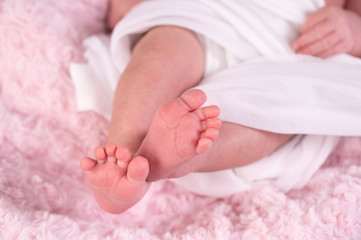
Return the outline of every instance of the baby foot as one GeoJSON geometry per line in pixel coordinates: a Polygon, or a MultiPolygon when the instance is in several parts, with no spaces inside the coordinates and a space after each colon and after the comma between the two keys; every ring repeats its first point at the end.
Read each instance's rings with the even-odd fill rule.
{"type": "Polygon", "coordinates": [[[200,108],[206,100],[206,96],[203,91],[194,89],[187,92],[177,99],[161,107],[156,113],[149,130],[141,146],[136,155],[144,156],[148,159],[150,167],[150,172],[147,180],[152,181],[169,177],[180,177],[194,170],[192,166],[194,165],[192,159],[206,152],[210,149],[213,142],[218,137],[221,120],[218,118],[220,109],[216,106],[209,106],[200,108]]]}
{"type": "Polygon", "coordinates": [[[128,149],[124,147],[117,148],[117,146],[113,143],[108,143],[105,148],[101,147],[96,148],[94,152],[96,159],[84,158],[81,161],[81,168],[85,171],[87,181],[93,192],[96,200],[103,209],[111,213],[119,213],[123,212],[138,202],[144,195],[148,189],[150,184],[144,180],[148,177],[149,170],[148,161],[143,157],[139,156],[131,160],[131,155],[128,149]]]}

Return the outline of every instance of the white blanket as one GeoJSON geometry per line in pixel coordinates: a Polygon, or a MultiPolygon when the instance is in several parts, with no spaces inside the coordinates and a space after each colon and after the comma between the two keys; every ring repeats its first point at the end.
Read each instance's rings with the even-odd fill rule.
{"type": "Polygon", "coordinates": [[[70,70],[77,90],[79,110],[94,110],[110,117],[112,97],[118,79],[130,58],[132,43],[152,27],[163,25],[173,25],[185,27],[197,33],[206,53],[206,70],[204,79],[197,88],[204,90],[208,97],[207,104],[215,104],[220,107],[222,120],[272,132],[300,134],[270,156],[254,164],[245,167],[212,173],[194,173],[175,181],[188,189],[203,194],[215,196],[225,196],[262,183],[271,183],[286,191],[290,189],[302,187],[323,163],[338,141],[338,136],[361,136],[361,61],[350,56],[342,55],[325,60],[294,54],[289,44],[297,37],[299,27],[305,20],[307,15],[319,9],[324,4],[322,0],[226,0],[148,0],[134,8],[116,27],[110,40],[105,36],[96,36],[84,41],[88,65],[74,64],[70,70]]]}

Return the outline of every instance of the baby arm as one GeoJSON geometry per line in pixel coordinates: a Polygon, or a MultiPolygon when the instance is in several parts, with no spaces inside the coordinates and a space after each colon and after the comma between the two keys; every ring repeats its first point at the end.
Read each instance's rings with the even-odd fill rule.
{"type": "Polygon", "coordinates": [[[131,10],[135,5],[143,1],[144,0],[110,0],[109,3],[108,13],[107,18],[107,25],[110,30],[114,30],[113,29],[118,22],[123,18],[125,14],[131,10]]]}
{"type": "Polygon", "coordinates": [[[323,8],[311,15],[301,27],[300,30],[300,35],[292,45],[296,53],[313,55],[314,56],[323,58],[342,53],[347,53],[361,58],[361,16],[357,13],[361,13],[361,0],[350,0],[345,3],[337,4],[328,4],[323,8]],[[345,9],[341,8],[345,5],[345,9]]]}

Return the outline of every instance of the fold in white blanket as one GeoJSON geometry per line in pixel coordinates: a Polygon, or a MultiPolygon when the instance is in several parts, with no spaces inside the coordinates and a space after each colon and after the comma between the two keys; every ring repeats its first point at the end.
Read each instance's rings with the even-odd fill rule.
{"type": "Polygon", "coordinates": [[[227,196],[261,183],[273,184],[285,191],[304,186],[326,159],[337,143],[340,136],[361,136],[361,61],[348,55],[341,55],[325,60],[307,56],[295,55],[290,45],[297,35],[299,27],[310,13],[315,12],[325,4],[322,0],[226,0],[148,0],[135,7],[116,27],[110,40],[108,36],[94,36],[85,41],[87,64],[72,64],[71,73],[76,87],[79,110],[95,110],[109,117],[111,112],[112,97],[118,80],[130,57],[132,44],[144,33],[153,27],[161,25],[175,25],[190,29],[197,33],[203,46],[206,57],[206,70],[203,81],[196,87],[205,91],[208,97],[206,104],[215,104],[220,107],[222,120],[272,132],[298,134],[295,138],[269,156],[256,163],[240,168],[210,173],[192,173],[185,177],[175,180],[175,182],[192,191],[202,194],[214,196],[227,196]]]}

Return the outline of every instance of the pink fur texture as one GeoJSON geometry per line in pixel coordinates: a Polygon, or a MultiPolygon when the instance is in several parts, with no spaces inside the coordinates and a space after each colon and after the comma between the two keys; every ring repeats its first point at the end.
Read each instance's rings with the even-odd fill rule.
{"type": "Polygon", "coordinates": [[[85,181],[83,172],[79,169],[79,160],[84,155],[91,155],[94,146],[104,144],[108,123],[103,117],[91,112],[76,112],[74,87],[69,75],[69,63],[82,61],[82,39],[93,34],[104,32],[104,22],[107,6],[107,0],[0,0],[0,176],[0,239],[183,239],[361,239],[361,138],[344,138],[333,154],[304,189],[292,191],[286,194],[272,187],[264,187],[240,193],[224,199],[217,199],[195,195],[165,181],[154,184],[147,197],[134,208],[121,215],[110,215],[99,209],[85,181]]]}

